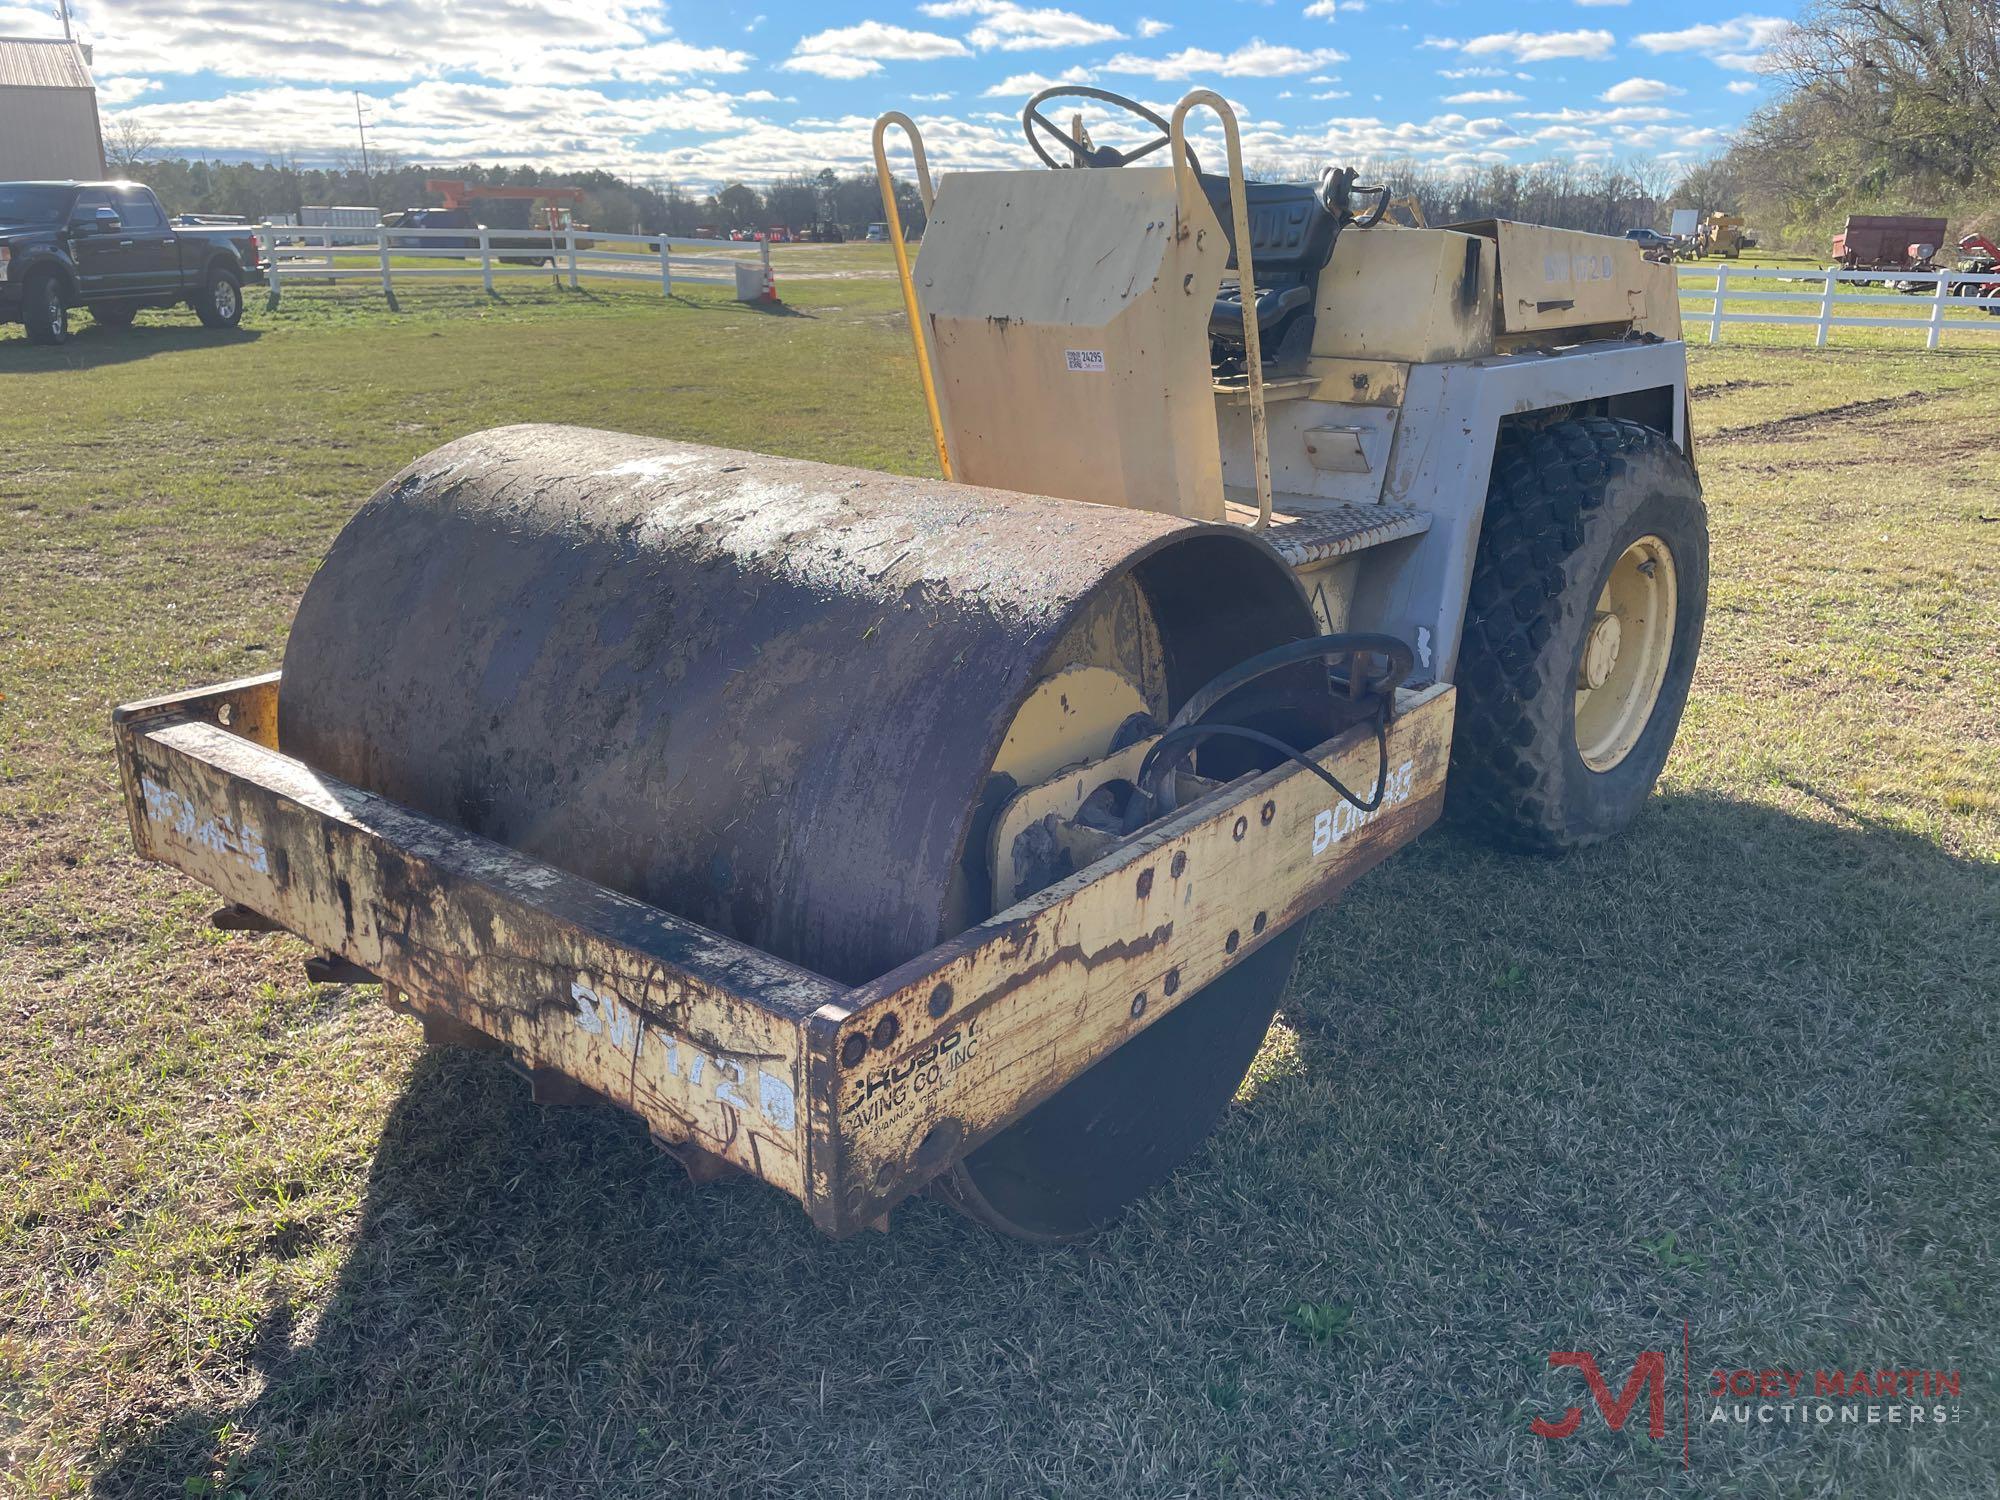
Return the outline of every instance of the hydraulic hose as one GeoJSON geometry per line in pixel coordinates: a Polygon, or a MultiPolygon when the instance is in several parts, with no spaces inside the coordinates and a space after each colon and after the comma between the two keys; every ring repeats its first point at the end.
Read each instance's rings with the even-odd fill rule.
{"type": "Polygon", "coordinates": [[[1143,761],[1136,779],[1137,791],[1127,821],[1128,832],[1134,825],[1133,818],[1162,817],[1178,808],[1174,774],[1198,745],[1209,738],[1225,737],[1258,743],[1309,769],[1355,808],[1368,813],[1379,809],[1386,781],[1387,759],[1386,732],[1395,690],[1414,668],[1414,652],[1399,638],[1379,633],[1341,633],[1294,642],[1263,652],[1216,676],[1187,699],[1143,761]],[[1230,695],[1275,672],[1316,660],[1331,662],[1344,659],[1350,663],[1345,683],[1354,698],[1374,698],[1379,770],[1373,795],[1364,801],[1300,749],[1274,736],[1242,725],[1205,722],[1205,716],[1230,695]],[[1377,655],[1386,659],[1383,673],[1352,687],[1360,656],[1377,655]]]}

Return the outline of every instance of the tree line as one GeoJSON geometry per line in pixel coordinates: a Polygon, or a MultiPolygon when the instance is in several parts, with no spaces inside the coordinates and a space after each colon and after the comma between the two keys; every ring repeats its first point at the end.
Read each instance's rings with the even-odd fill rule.
{"type": "MultiPolygon", "coordinates": [[[[158,158],[113,148],[113,170],[148,182],[171,213],[231,215],[255,220],[271,213],[296,213],[306,205],[363,204],[386,210],[439,205],[443,198],[425,186],[432,179],[459,179],[480,186],[574,186],[585,192],[577,219],[605,232],[692,236],[698,228],[754,230],[782,224],[794,231],[829,223],[853,235],[883,216],[875,173],[840,174],[830,169],[778,178],[761,188],[736,180],[708,193],[685,190],[673,182],[638,184],[602,171],[560,172],[531,167],[433,166],[378,162],[365,174],[355,162],[312,168],[281,160],[257,163],[158,158]]],[[[1431,225],[1499,217],[1613,234],[1661,220],[1675,201],[1675,170],[1662,164],[1640,161],[1609,168],[1554,162],[1526,166],[1496,165],[1461,174],[1417,163],[1391,163],[1374,173],[1399,200],[1415,200],[1431,225]]],[[[914,182],[898,177],[894,188],[906,231],[921,234],[925,215],[914,182]]],[[[526,216],[527,205],[494,201],[480,207],[486,223],[517,228],[507,215],[526,216]]],[[[1295,175],[1251,172],[1253,177],[1295,175]]]]}
{"type": "MultiPolygon", "coordinates": [[[[690,238],[700,228],[753,230],[781,224],[795,231],[829,223],[855,234],[883,216],[881,197],[874,172],[841,175],[831,170],[782,178],[761,189],[733,181],[712,192],[689,191],[672,182],[636,183],[603,171],[564,172],[528,167],[441,166],[374,161],[365,173],[356,161],[318,167],[286,161],[224,162],[155,156],[144,139],[120,138],[115,130],[106,150],[114,174],[142,180],[154,189],[169,212],[237,216],[255,221],[271,214],[297,214],[305,205],[368,205],[384,211],[441,205],[443,195],[426,187],[432,179],[457,179],[479,186],[580,188],[585,194],[576,219],[607,233],[659,233],[690,238]]],[[[483,221],[498,227],[525,227],[529,203],[491,200],[479,206],[483,221]]],[[[925,215],[914,182],[898,178],[894,187],[905,228],[920,233],[925,215]]]]}
{"type": "MultiPolygon", "coordinates": [[[[1498,218],[1617,236],[1637,227],[1665,229],[1672,207],[1683,206],[1678,191],[1679,168],[1642,157],[1622,164],[1586,164],[1558,161],[1521,165],[1503,163],[1462,170],[1411,161],[1394,161],[1360,167],[1364,182],[1386,187],[1396,207],[1390,216],[1393,222],[1410,223],[1412,203],[1430,227],[1498,218]]],[[[1273,180],[1316,180],[1325,162],[1313,161],[1302,172],[1253,171],[1248,175],[1273,180]]]]}

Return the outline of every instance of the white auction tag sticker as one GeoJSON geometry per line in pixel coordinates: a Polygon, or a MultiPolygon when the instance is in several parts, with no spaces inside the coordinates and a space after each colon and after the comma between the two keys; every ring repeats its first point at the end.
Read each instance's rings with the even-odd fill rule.
{"type": "Polygon", "coordinates": [[[1072,373],[1103,373],[1105,369],[1105,356],[1103,350],[1080,350],[1072,349],[1066,351],[1066,360],[1067,370],[1072,373]]]}

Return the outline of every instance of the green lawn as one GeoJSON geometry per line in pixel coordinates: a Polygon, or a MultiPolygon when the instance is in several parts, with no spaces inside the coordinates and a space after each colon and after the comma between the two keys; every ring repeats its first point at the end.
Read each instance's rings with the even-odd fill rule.
{"type": "Polygon", "coordinates": [[[1441,828],[1316,922],[1279,1027],[1225,1129],[1171,1184],[1091,1244],[1044,1251],[994,1238],[926,1200],[898,1211],[891,1234],[827,1243],[782,1196],[747,1182],[695,1188],[620,1114],[536,1109],[514,1077],[481,1056],[432,1053],[366,989],[306,985],[296,942],[209,933],[207,893],[129,855],[106,725],[116,701],[275,667],[298,595],[345,516],[402,463],[457,434],[506,421],[573,421],[912,472],[932,463],[893,280],[796,282],[781,313],[631,291],[413,289],[393,316],[362,290],[302,293],[226,338],[164,313],[52,352],[0,338],[0,1337],[0,1473],[7,1493],[129,1496],[1196,1495],[1992,1495],[2000,1490],[2000,1046],[2000,357],[1697,347],[1694,410],[1714,537],[1714,588],[1702,671],[1662,790],[1627,839],[1556,863],[1502,856],[1441,828]],[[1712,1368],[1957,1368],[1965,1385],[1943,1427],[1698,1425],[1684,1472],[1678,1427],[1683,1319],[1699,1398],[1712,1368]],[[1672,1351],[1674,1429],[1656,1446],[1638,1417],[1614,1435],[1550,1351],[1594,1350],[1615,1390],[1642,1350],[1672,1351]],[[1528,1430],[1575,1403],[1586,1423],[1560,1443],[1528,1430]]]}

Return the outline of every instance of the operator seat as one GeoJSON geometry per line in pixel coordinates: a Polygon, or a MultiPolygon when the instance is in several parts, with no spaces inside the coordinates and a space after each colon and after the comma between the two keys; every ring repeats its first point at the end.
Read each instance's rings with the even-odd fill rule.
{"type": "MultiPolygon", "coordinates": [[[[1252,301],[1265,363],[1302,366],[1312,341],[1318,276],[1330,258],[1341,226],[1339,218],[1327,208],[1316,185],[1253,183],[1246,185],[1246,207],[1257,283],[1252,301]]],[[[1218,368],[1240,363],[1246,352],[1241,285],[1225,283],[1213,306],[1209,327],[1213,357],[1218,368]]],[[[1203,173],[1199,180],[1231,246],[1227,270],[1238,268],[1228,177],[1203,173]]]]}

